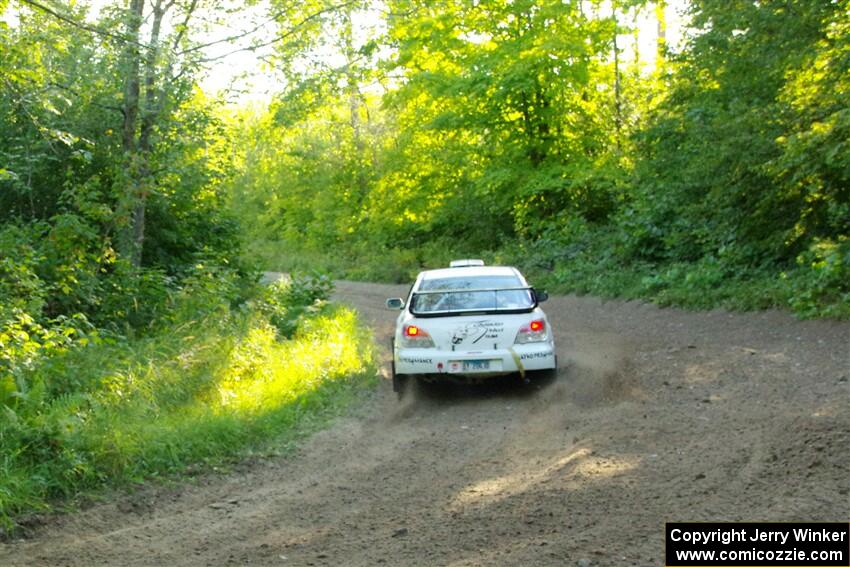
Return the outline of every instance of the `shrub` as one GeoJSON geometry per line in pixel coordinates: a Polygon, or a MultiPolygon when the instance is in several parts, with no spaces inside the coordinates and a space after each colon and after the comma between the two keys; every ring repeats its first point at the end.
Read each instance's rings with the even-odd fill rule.
{"type": "Polygon", "coordinates": [[[325,304],[333,290],[333,283],[327,276],[317,273],[309,274],[294,274],[288,278],[282,278],[271,284],[261,293],[257,306],[275,328],[281,337],[291,337],[305,315],[319,312],[325,304]]]}
{"type": "Polygon", "coordinates": [[[815,241],[806,252],[799,255],[797,259],[798,267],[788,277],[793,294],[789,302],[795,311],[805,316],[821,316],[850,317],[850,239],[840,236],[838,240],[824,239],[815,241]]]}

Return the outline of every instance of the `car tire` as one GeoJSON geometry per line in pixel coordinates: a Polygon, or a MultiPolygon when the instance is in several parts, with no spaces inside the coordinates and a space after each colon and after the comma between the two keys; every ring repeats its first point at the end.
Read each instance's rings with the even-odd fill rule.
{"type": "Polygon", "coordinates": [[[391,363],[391,375],[393,391],[397,394],[398,398],[402,398],[408,386],[410,380],[410,376],[397,374],[395,365],[394,354],[391,363]]]}
{"type": "Polygon", "coordinates": [[[393,390],[397,395],[400,400],[404,395],[409,386],[410,380],[410,376],[404,375],[396,375],[393,369],[392,382],[393,380],[393,390]]]}

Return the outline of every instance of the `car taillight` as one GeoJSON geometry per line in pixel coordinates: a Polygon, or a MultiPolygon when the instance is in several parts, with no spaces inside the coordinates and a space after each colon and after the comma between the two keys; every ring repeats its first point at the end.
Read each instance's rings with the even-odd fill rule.
{"type": "Polygon", "coordinates": [[[522,344],[536,342],[542,342],[548,340],[548,335],[546,329],[546,325],[544,320],[540,319],[541,320],[534,320],[520,328],[515,339],[515,344],[522,344]]]}
{"type": "Polygon", "coordinates": [[[403,329],[402,338],[402,346],[410,348],[433,348],[435,345],[428,332],[421,328],[415,325],[405,325],[403,329]]]}
{"type": "Polygon", "coordinates": [[[419,335],[419,329],[417,326],[413,325],[407,325],[404,330],[407,337],[414,337],[419,335]]]}

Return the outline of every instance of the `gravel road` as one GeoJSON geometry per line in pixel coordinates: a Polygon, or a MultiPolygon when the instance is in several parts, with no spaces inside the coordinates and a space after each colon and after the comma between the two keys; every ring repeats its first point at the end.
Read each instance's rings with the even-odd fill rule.
{"type": "MultiPolygon", "coordinates": [[[[156,486],[47,521],[27,539],[0,545],[0,565],[451,565],[580,565],[655,566],[663,564],[664,521],[848,521],[850,508],[850,323],[827,321],[799,321],[782,312],[735,314],[719,311],[695,313],[643,304],[555,295],[544,306],[555,330],[561,368],[556,380],[525,386],[516,379],[476,387],[418,388],[398,402],[387,379],[359,410],[306,441],[294,455],[242,464],[226,475],[211,475],[177,486],[156,486]]],[[[405,295],[406,286],[338,282],[336,298],[356,306],[382,346],[388,344],[395,314],[382,308],[385,297],[405,295]]]]}

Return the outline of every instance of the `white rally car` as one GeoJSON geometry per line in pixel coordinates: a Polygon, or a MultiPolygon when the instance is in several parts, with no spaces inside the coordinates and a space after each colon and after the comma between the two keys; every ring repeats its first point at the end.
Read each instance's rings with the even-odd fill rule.
{"type": "Polygon", "coordinates": [[[427,381],[456,380],[472,381],[498,375],[517,373],[527,382],[530,372],[553,375],[558,369],[552,330],[548,320],[538,304],[548,298],[547,294],[530,287],[521,273],[513,267],[487,266],[480,260],[459,260],[451,263],[451,267],[421,272],[412,287],[406,302],[400,298],[387,299],[387,308],[403,310],[398,318],[393,343],[393,362],[392,373],[394,390],[400,392],[409,378],[414,377],[427,381]]]}

